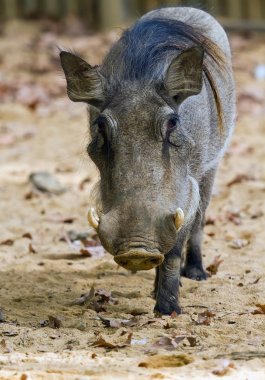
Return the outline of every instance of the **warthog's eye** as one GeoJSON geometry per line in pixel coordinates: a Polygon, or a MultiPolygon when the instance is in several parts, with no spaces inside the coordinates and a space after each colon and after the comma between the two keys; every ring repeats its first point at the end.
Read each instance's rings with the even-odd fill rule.
{"type": "Polygon", "coordinates": [[[177,128],[179,123],[179,119],[178,115],[172,114],[174,115],[170,115],[163,123],[161,131],[161,135],[163,139],[164,142],[174,146],[178,146],[176,143],[177,136],[175,136],[175,133],[173,133],[177,128]]]}
{"type": "Polygon", "coordinates": [[[167,133],[171,133],[177,126],[178,121],[178,117],[176,116],[171,117],[168,121],[167,119],[166,125],[167,133]]]}

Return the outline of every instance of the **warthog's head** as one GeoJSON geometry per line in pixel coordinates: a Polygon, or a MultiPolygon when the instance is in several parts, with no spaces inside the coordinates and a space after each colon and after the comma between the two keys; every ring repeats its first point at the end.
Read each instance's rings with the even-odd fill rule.
{"type": "Polygon", "coordinates": [[[179,229],[189,221],[198,204],[198,185],[189,175],[189,155],[194,142],[179,123],[178,109],[185,99],[200,92],[202,84],[202,64],[203,54],[202,49],[196,46],[174,54],[173,58],[164,63],[164,69],[152,77],[143,75],[134,67],[124,67],[130,60],[118,59],[123,47],[119,46],[112,50],[101,67],[92,67],[82,59],[70,53],[62,51],[60,55],[67,82],[68,95],[72,101],[82,101],[90,104],[90,121],[91,141],[88,146],[88,153],[98,168],[101,176],[100,187],[101,202],[98,209],[91,209],[88,216],[90,224],[95,227],[105,249],[113,255],[116,262],[127,269],[134,270],[150,269],[161,264],[165,254],[174,247],[179,229]]]}

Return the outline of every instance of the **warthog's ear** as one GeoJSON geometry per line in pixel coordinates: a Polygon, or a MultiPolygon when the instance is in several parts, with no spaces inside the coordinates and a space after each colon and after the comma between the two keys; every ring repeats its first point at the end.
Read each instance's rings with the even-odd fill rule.
{"type": "Polygon", "coordinates": [[[61,64],[64,71],[67,83],[67,92],[69,97],[72,101],[79,102],[85,102],[90,104],[98,108],[102,103],[104,99],[103,96],[103,78],[100,74],[97,66],[95,67],[90,66],[89,64],[79,57],[71,53],[65,51],[61,51],[60,54],[61,64]]]}
{"type": "Polygon", "coordinates": [[[180,53],[177,57],[172,60],[167,70],[165,78],[165,86],[167,91],[172,98],[174,98],[177,103],[179,103],[189,96],[193,95],[197,95],[201,90],[202,86],[202,82],[203,58],[204,52],[201,47],[192,47],[180,53]]]}

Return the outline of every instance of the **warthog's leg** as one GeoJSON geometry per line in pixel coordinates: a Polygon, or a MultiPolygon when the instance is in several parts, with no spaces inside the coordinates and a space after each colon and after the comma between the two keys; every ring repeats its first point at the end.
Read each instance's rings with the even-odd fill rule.
{"type": "Polygon", "coordinates": [[[190,236],[187,243],[187,248],[185,264],[182,269],[181,274],[186,277],[192,279],[199,281],[202,280],[206,280],[208,276],[206,272],[204,271],[202,261],[201,246],[203,231],[205,220],[205,212],[207,208],[210,201],[214,179],[216,171],[216,168],[209,171],[202,179],[200,183],[200,191],[201,201],[200,210],[198,210],[190,232],[190,236]]]}
{"type": "Polygon", "coordinates": [[[181,256],[185,239],[185,233],[182,233],[177,243],[173,249],[168,253],[165,256],[164,262],[156,270],[156,274],[154,294],[156,299],[156,303],[154,311],[161,314],[166,315],[170,315],[174,311],[181,314],[178,298],[179,294],[180,276],[181,256]]]}

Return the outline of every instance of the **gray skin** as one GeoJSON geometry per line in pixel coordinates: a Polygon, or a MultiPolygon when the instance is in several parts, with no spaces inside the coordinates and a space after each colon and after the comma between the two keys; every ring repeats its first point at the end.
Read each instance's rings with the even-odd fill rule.
{"type": "Polygon", "coordinates": [[[181,268],[183,262],[182,275],[197,280],[203,280],[208,277],[202,266],[201,244],[205,213],[210,200],[215,173],[232,131],[235,118],[235,95],[229,44],[225,32],[215,19],[203,11],[191,8],[165,8],[147,13],[141,20],[150,20],[158,17],[179,20],[197,28],[205,36],[218,45],[226,57],[225,73],[221,73],[219,68],[213,63],[210,70],[217,88],[222,108],[223,120],[223,132],[219,130],[215,99],[212,89],[203,72],[202,62],[207,59],[202,48],[190,46],[166,57],[160,77],[164,88],[162,93],[157,90],[157,74],[150,80],[126,78],[123,62],[120,57],[124,47],[122,39],[115,44],[100,67],[92,67],[80,58],[68,52],[61,52],[60,56],[67,82],[68,96],[74,101],[82,101],[90,104],[90,124],[91,142],[88,147],[88,153],[97,166],[101,175],[99,198],[97,209],[100,218],[98,233],[102,243],[106,250],[114,256],[116,262],[128,269],[134,270],[149,269],[157,266],[154,295],[156,299],[155,311],[162,314],[181,313],[178,298],[181,268]],[[174,214],[179,206],[185,213],[185,223],[178,232],[174,223],[174,214]],[[177,127],[172,126],[172,115],[178,115],[177,127]],[[167,136],[175,145],[168,143],[167,136]],[[186,245],[186,259],[183,258],[186,245]]]}

